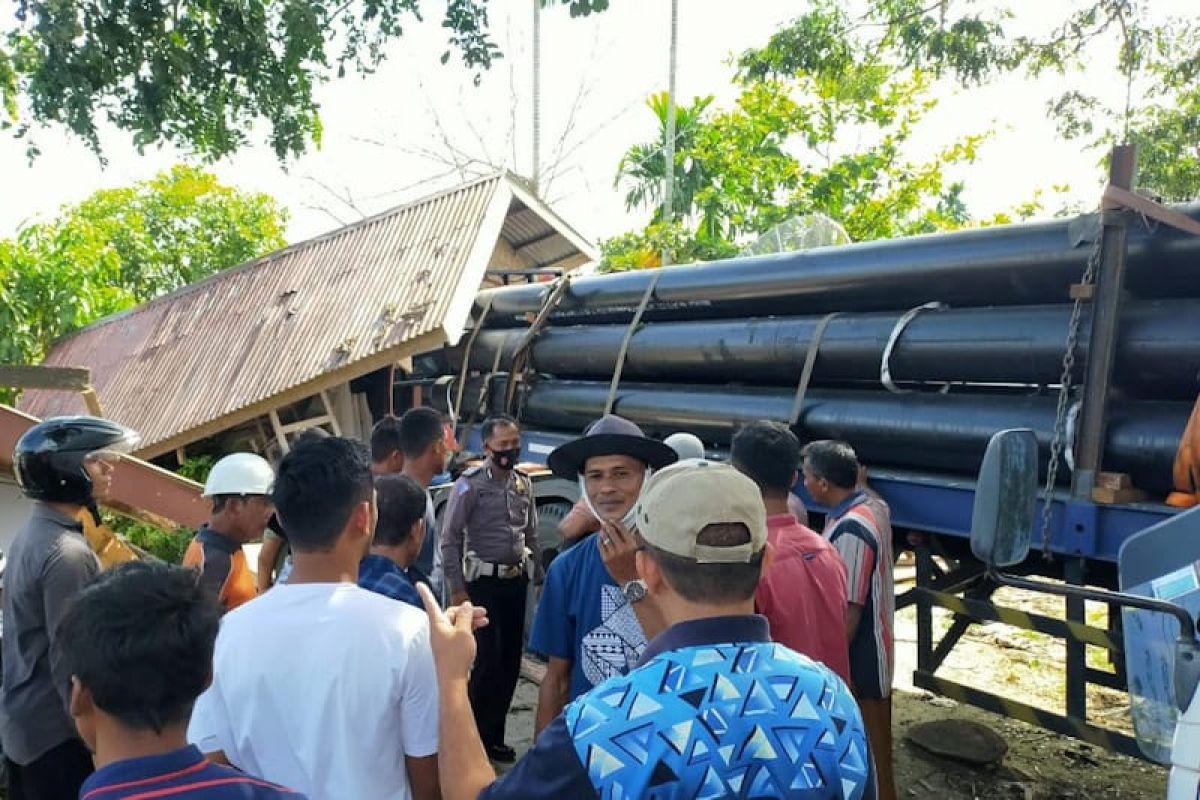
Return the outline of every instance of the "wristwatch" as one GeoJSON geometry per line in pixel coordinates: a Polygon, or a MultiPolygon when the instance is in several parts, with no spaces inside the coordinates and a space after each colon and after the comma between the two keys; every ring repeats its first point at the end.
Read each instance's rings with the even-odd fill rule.
{"type": "Polygon", "coordinates": [[[628,603],[634,604],[643,600],[647,594],[647,588],[645,582],[639,578],[628,582],[622,585],[621,590],[628,603]]]}

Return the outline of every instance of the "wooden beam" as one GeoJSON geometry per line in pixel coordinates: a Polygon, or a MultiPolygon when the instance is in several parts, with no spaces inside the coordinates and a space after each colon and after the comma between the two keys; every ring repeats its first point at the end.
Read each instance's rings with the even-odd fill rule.
{"type": "MultiPolygon", "coordinates": [[[[176,474],[126,455],[117,462],[113,476],[112,491],[108,505],[118,510],[147,512],[182,526],[195,528],[207,520],[210,503],[201,497],[202,488],[199,484],[176,474]]],[[[40,420],[4,405],[0,405],[0,459],[8,463],[18,438],[40,420]]]]}
{"type": "Polygon", "coordinates": [[[89,411],[93,416],[100,417],[104,417],[104,413],[97,394],[93,386],[89,385],[81,389],[81,394],[89,411]]]}
{"type": "Polygon", "coordinates": [[[0,386],[19,388],[80,391],[90,389],[90,369],[77,367],[51,367],[22,365],[0,364],[0,386]]]}

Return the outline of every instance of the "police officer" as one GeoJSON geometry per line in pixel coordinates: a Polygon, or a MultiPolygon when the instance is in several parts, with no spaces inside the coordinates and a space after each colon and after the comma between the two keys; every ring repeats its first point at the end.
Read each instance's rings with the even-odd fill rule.
{"type": "Polygon", "coordinates": [[[0,731],[9,774],[9,799],[74,800],[93,767],[90,753],[78,737],[68,710],[71,681],[65,670],[56,640],[58,622],[76,593],[100,572],[101,564],[85,537],[85,524],[99,520],[97,503],[107,500],[117,460],[140,444],[137,433],[107,420],[84,416],[48,419],[30,429],[18,439],[13,458],[15,475],[24,495],[36,501],[31,516],[15,537],[7,557],[3,604],[3,683],[0,716],[0,731]]]}
{"type": "Polygon", "coordinates": [[[480,430],[488,462],[465,472],[454,485],[442,525],[442,554],[446,581],[453,605],[469,601],[488,610],[489,625],[477,632],[478,651],[469,686],[469,694],[479,732],[489,758],[506,763],[515,760],[515,751],[504,743],[505,721],[519,675],[522,650],[527,586],[530,579],[541,580],[540,567],[537,563],[537,516],[530,478],[514,468],[520,456],[520,431],[514,419],[499,415],[484,422],[480,430]]]}

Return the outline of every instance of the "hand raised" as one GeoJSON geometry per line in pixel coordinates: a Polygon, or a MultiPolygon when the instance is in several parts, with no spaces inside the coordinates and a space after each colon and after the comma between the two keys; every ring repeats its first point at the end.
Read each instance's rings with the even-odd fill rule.
{"type": "Polygon", "coordinates": [[[440,683],[452,680],[467,680],[476,655],[474,631],[488,625],[486,608],[474,606],[468,602],[442,610],[428,587],[419,581],[416,588],[424,604],[429,620],[431,645],[440,683]]]}

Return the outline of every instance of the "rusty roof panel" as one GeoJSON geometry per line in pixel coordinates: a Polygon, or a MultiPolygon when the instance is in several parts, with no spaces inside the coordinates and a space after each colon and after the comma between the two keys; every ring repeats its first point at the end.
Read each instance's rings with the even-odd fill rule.
{"type": "MultiPolygon", "coordinates": [[[[446,319],[456,308],[469,309],[511,198],[508,176],[494,175],[396,209],[226,271],[84,329],[56,344],[45,364],[88,366],[106,414],[142,433],[145,453],[161,452],[160,444],[333,372],[392,351],[401,358],[404,344],[434,334],[456,338],[465,320],[446,319]],[[492,237],[486,248],[474,247],[481,235],[492,237]],[[497,216],[492,203],[505,204],[497,216]],[[493,218],[496,227],[483,230],[493,218]]],[[[80,412],[79,398],[67,392],[27,391],[19,404],[27,412],[41,417],[80,412]]]]}

